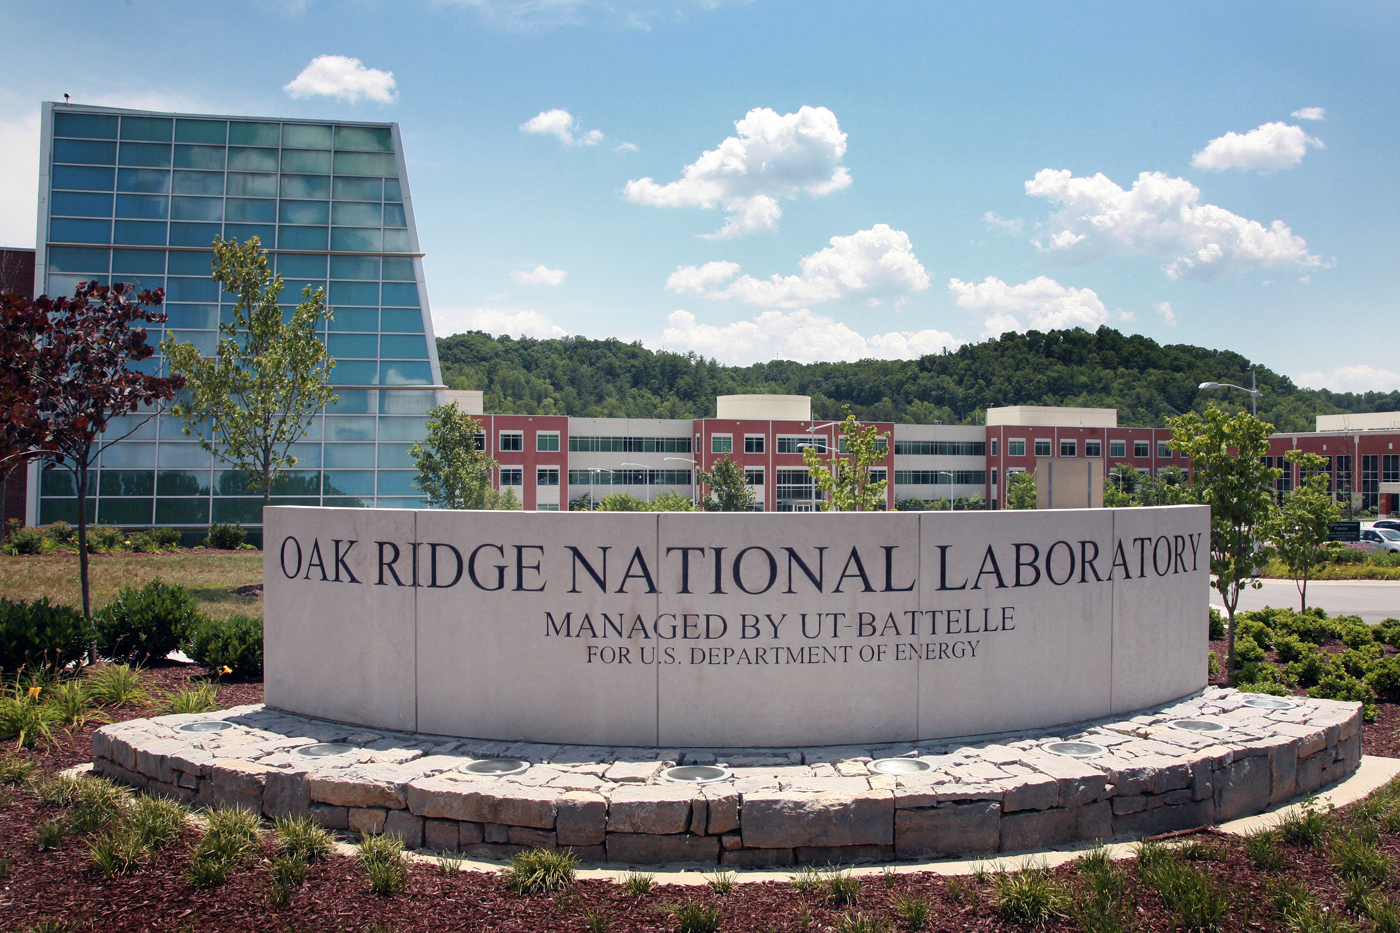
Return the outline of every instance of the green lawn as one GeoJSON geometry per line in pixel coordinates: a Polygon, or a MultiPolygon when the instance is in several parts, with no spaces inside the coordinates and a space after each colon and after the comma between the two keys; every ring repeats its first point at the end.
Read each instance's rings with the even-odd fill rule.
{"type": "MultiPolygon", "coordinates": [[[[236,596],[234,590],[240,586],[263,582],[262,552],[207,554],[197,550],[166,554],[96,554],[91,556],[91,597],[94,612],[113,598],[122,587],[142,584],[156,578],[183,586],[198,602],[202,610],[213,618],[224,618],[237,613],[262,617],[262,598],[236,596]]],[[[80,607],[81,601],[77,554],[56,554],[39,556],[0,556],[0,596],[14,600],[32,600],[47,596],[53,601],[80,607]]]]}

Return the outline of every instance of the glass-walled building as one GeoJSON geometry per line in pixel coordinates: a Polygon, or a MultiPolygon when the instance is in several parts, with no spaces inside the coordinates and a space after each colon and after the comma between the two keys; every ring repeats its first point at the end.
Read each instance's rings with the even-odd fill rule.
{"type": "MultiPolygon", "coordinates": [[[[408,448],[426,434],[426,411],[442,401],[442,385],[398,124],[341,123],[168,114],[46,103],[43,112],[35,291],[70,296],[78,281],[125,282],[166,289],[167,323],[150,336],[152,344],[171,336],[212,352],[219,320],[230,320],[233,299],[210,278],[213,238],[258,238],[287,285],[282,300],[290,311],[307,285],[326,289],[334,317],[322,334],[336,363],[332,378],[338,397],[293,449],[299,463],[278,477],[273,503],[413,507],[422,505],[408,448]]],[[[244,478],[184,435],[181,420],[160,416],[102,454],[89,519],[106,525],[200,527],[213,521],[261,524],[261,499],[244,478]]],[[[30,521],[77,520],[70,474],[55,470],[31,476],[30,521]]],[[[146,416],[137,414],[112,423],[108,436],[122,436],[146,416]]],[[[159,353],[147,365],[162,366],[159,353]]]]}

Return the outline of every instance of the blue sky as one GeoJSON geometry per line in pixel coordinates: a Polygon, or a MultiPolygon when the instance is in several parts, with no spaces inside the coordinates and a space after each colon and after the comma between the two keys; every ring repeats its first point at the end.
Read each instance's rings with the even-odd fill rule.
{"type": "Polygon", "coordinates": [[[206,3],[53,1],[0,8],[9,66],[0,93],[0,245],[33,245],[39,102],[71,93],[76,102],[197,112],[400,122],[437,334],[472,329],[542,336],[618,337],[731,362],[911,357],[1014,329],[1108,325],[1168,342],[1235,350],[1302,383],[1338,389],[1400,389],[1400,334],[1392,345],[1397,289],[1397,8],[1392,4],[852,3],[697,0],[389,0],[206,3]]]}

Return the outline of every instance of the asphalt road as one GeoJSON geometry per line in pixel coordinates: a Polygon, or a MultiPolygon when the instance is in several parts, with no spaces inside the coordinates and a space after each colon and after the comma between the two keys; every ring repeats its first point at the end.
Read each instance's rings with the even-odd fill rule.
{"type": "MultiPolygon", "coordinates": [[[[1372,625],[1391,617],[1400,618],[1400,581],[1312,581],[1307,586],[1308,606],[1322,606],[1330,615],[1356,615],[1372,625]]],[[[1268,606],[1298,609],[1300,605],[1298,590],[1292,580],[1263,580],[1261,589],[1246,589],[1241,592],[1237,610],[1250,611],[1268,606]]],[[[1224,607],[1218,592],[1211,589],[1210,604],[1223,612],[1224,607]]]]}

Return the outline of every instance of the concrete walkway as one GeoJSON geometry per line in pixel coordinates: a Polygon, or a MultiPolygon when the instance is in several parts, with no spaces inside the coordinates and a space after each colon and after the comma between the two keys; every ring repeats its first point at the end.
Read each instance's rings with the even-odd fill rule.
{"type": "MultiPolygon", "coordinates": [[[[1331,615],[1357,615],[1370,624],[1376,624],[1390,617],[1400,618],[1400,581],[1312,581],[1307,586],[1308,606],[1321,606],[1331,615]]],[[[1267,607],[1299,609],[1300,603],[1298,589],[1292,580],[1261,580],[1262,588],[1241,590],[1238,611],[1251,611],[1267,607]]],[[[1212,588],[1210,592],[1210,605],[1224,612],[1224,607],[1218,592],[1212,588]]]]}

